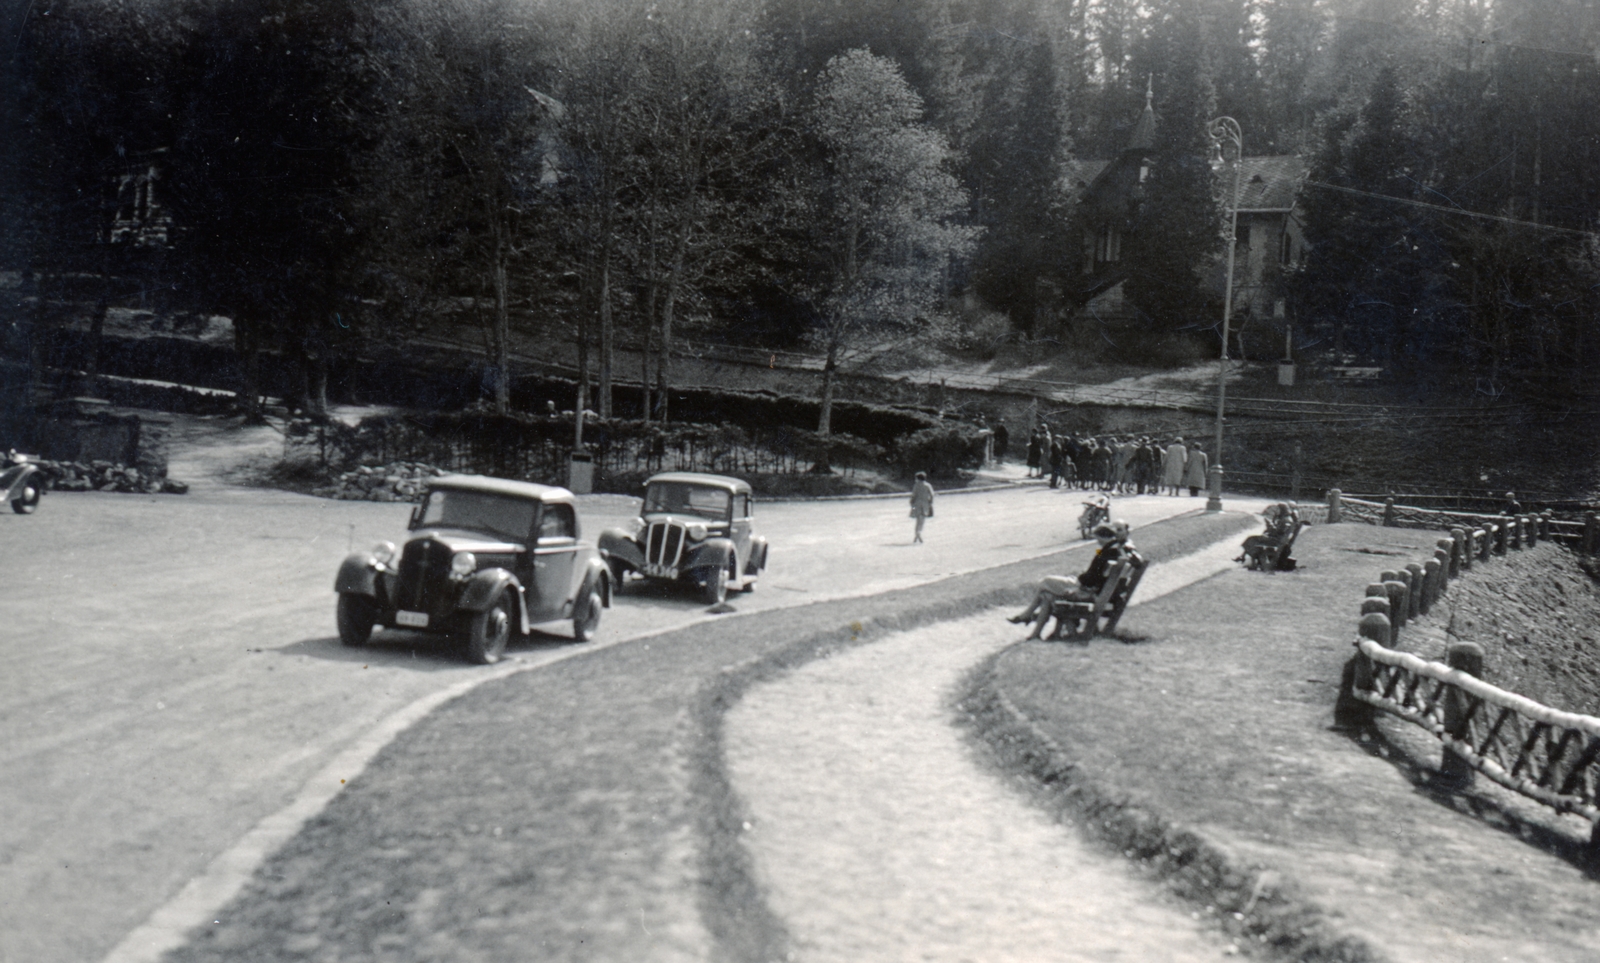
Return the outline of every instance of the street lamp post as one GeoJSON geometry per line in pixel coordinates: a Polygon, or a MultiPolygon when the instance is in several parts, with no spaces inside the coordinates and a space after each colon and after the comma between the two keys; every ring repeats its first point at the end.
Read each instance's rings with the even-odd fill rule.
{"type": "Polygon", "coordinates": [[[1231,142],[1235,149],[1233,189],[1230,198],[1226,282],[1221,334],[1214,458],[1209,474],[1209,488],[1206,512],[1220,512],[1223,508],[1221,494],[1223,470],[1222,459],[1228,350],[1229,326],[1231,317],[1237,231],[1240,174],[1243,155],[1242,132],[1238,123],[1233,118],[1224,116],[1216,119],[1210,127],[1210,135],[1218,142],[1220,152],[1222,140],[1231,142]]]}

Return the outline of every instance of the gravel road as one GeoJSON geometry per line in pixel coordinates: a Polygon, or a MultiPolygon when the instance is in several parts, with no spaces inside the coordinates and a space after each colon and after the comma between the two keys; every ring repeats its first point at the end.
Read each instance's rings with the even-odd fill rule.
{"type": "MultiPolygon", "coordinates": [[[[228,484],[227,468],[282,444],[270,429],[246,431],[181,418],[171,471],[194,486],[187,496],[52,493],[34,515],[0,517],[0,655],[0,962],[69,963],[100,959],[189,885],[221,867],[239,878],[254,866],[235,847],[256,829],[307,808],[306,795],[339,791],[329,765],[425,700],[497,677],[498,669],[467,666],[449,646],[417,633],[384,632],[368,648],[347,650],[334,639],[332,578],[346,549],[403,533],[406,505],[330,501],[228,484]],[[332,774],[332,787],[312,785],[332,774]]],[[[1034,486],[1006,491],[943,496],[926,546],[910,547],[911,526],[900,500],[762,505],[757,523],[774,544],[772,567],[757,593],[732,600],[745,613],[913,585],[1055,551],[1073,540],[1078,498],[1034,486]]],[[[636,585],[605,615],[597,647],[714,618],[692,599],[636,585]]],[[[1137,525],[1197,507],[1190,498],[1119,498],[1118,509],[1137,525]]],[[[570,640],[554,634],[514,645],[512,669],[542,664],[573,650],[570,640]]],[[[582,506],[587,533],[629,516],[636,500],[619,496],[592,496],[582,506]]]]}
{"type": "MultiPolygon", "coordinates": [[[[983,658],[1016,642],[1023,630],[1002,620],[1007,611],[993,610],[964,619],[928,626],[820,660],[752,690],[727,715],[725,745],[733,782],[753,817],[745,836],[772,909],[787,922],[798,959],[812,963],[852,963],[859,960],[1004,961],[1216,960],[1233,950],[1222,936],[1203,928],[1155,886],[1133,876],[1126,861],[1086,846],[1072,829],[1059,825],[979,766],[953,724],[950,696],[964,672],[983,658]]],[[[1228,566],[1238,543],[1232,538],[1205,552],[1150,569],[1149,599],[1228,566]]]]}

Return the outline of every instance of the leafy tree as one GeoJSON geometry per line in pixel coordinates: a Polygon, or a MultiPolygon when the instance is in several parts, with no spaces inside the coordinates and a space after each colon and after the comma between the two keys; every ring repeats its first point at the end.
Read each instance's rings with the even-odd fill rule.
{"type": "Polygon", "coordinates": [[[818,433],[828,435],[836,375],[843,353],[868,332],[912,323],[921,314],[931,310],[944,291],[950,260],[969,252],[975,231],[951,222],[966,207],[967,197],[947,168],[950,154],[941,135],[921,124],[922,103],[893,63],[859,48],[833,58],[823,71],[809,109],[808,126],[817,146],[818,168],[805,193],[813,260],[808,294],[821,322],[816,337],[825,352],[818,433]]]}
{"type": "MultiPolygon", "coordinates": [[[[100,337],[110,302],[149,289],[162,260],[159,231],[119,230],[140,223],[134,201],[148,198],[148,174],[171,134],[162,70],[184,39],[169,4],[76,0],[18,12],[5,35],[13,40],[4,81],[12,95],[0,99],[0,261],[30,278],[33,310],[28,326],[34,351],[40,350],[72,300],[92,300],[90,349],[82,367],[93,377],[98,367],[100,337]]],[[[34,376],[42,375],[42,358],[35,358],[34,376]]]]}
{"type": "Polygon", "coordinates": [[[547,293],[555,284],[538,264],[547,259],[552,197],[560,166],[558,129],[567,112],[563,104],[542,92],[540,23],[519,16],[513,5],[497,0],[418,0],[384,11],[379,88],[387,108],[376,125],[375,149],[363,163],[363,220],[375,225],[371,249],[388,303],[432,312],[463,297],[491,304],[487,327],[491,385],[496,412],[509,411],[511,308],[517,286],[530,293],[547,293]]]}
{"type": "Polygon", "coordinates": [[[254,360],[261,349],[280,343],[304,371],[303,402],[314,413],[325,411],[327,357],[348,340],[359,299],[359,225],[351,218],[350,201],[357,187],[353,161],[369,147],[365,121],[372,113],[370,48],[372,3],[352,0],[197,0],[192,13],[196,35],[175,73],[181,96],[167,182],[176,228],[173,257],[179,266],[175,281],[194,309],[230,315],[247,369],[241,394],[253,415],[260,395],[254,360]]]}

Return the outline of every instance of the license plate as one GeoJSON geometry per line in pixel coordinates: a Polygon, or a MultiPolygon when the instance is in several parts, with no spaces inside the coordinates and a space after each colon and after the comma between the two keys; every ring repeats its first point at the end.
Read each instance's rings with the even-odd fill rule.
{"type": "Polygon", "coordinates": [[[647,563],[644,567],[644,573],[650,577],[670,579],[675,579],[679,573],[675,567],[647,563]]]}
{"type": "Polygon", "coordinates": [[[396,612],[396,624],[400,626],[422,628],[427,628],[430,616],[426,613],[401,610],[396,612]]]}

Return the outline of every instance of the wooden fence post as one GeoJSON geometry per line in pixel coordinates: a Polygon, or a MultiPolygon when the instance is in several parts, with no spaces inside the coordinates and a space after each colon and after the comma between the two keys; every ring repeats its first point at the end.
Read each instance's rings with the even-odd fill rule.
{"type": "Polygon", "coordinates": [[[1538,540],[1538,531],[1537,516],[1527,515],[1519,519],[1523,531],[1524,545],[1529,548],[1536,547],[1538,540]]]}
{"type": "Polygon", "coordinates": [[[1445,566],[1439,564],[1437,555],[1421,564],[1426,572],[1422,578],[1427,587],[1424,597],[1427,601],[1427,608],[1432,609],[1445,594],[1445,566]]]}
{"type": "Polygon", "coordinates": [[[1391,610],[1389,647],[1398,647],[1398,633],[1406,620],[1409,606],[1408,597],[1409,589],[1405,582],[1396,579],[1387,581],[1384,584],[1391,610]]]}
{"type": "Polygon", "coordinates": [[[1436,587],[1436,601],[1448,593],[1451,572],[1452,554],[1447,546],[1452,544],[1447,540],[1443,540],[1442,546],[1434,551],[1434,559],[1438,562],[1440,567],[1439,577],[1436,587]]]}
{"type": "Polygon", "coordinates": [[[1335,524],[1340,522],[1342,518],[1342,493],[1340,489],[1334,488],[1327,491],[1328,516],[1327,520],[1329,524],[1335,524]]]}
{"type": "MultiPolygon", "coordinates": [[[[1344,665],[1334,711],[1334,728],[1358,732],[1370,731],[1375,726],[1376,708],[1354,697],[1354,690],[1371,690],[1373,681],[1372,661],[1358,650],[1344,665]]],[[[1387,618],[1380,613],[1363,614],[1358,630],[1361,637],[1385,645],[1391,633],[1387,618]]],[[[1367,602],[1379,602],[1377,598],[1367,602]]]]}
{"type": "Polygon", "coordinates": [[[1492,553],[1494,540],[1493,525],[1491,524],[1476,532],[1474,536],[1482,538],[1478,544],[1478,557],[1480,561],[1486,562],[1490,560],[1492,553]]]}
{"type": "Polygon", "coordinates": [[[1422,563],[1412,562],[1405,565],[1404,569],[1409,575],[1408,583],[1409,589],[1407,620],[1415,620],[1422,612],[1423,581],[1424,571],[1422,563]]]}
{"type": "MultiPolygon", "coordinates": [[[[1446,692],[1443,707],[1443,723],[1446,733],[1457,739],[1467,738],[1470,734],[1467,719],[1468,699],[1457,687],[1451,686],[1446,692]]],[[[1471,642],[1459,642],[1449,645],[1447,652],[1447,663],[1450,667],[1480,679],[1483,672],[1484,652],[1481,646],[1471,642]]],[[[1447,747],[1443,751],[1439,775],[1442,783],[1454,789],[1465,789],[1473,783],[1474,769],[1466,759],[1447,747]]]]}
{"type": "Polygon", "coordinates": [[[1538,537],[1547,539],[1552,537],[1553,509],[1546,509],[1538,515],[1538,537]]]}
{"type": "Polygon", "coordinates": [[[1384,504],[1384,509],[1381,523],[1383,527],[1393,527],[1395,522],[1395,502],[1393,497],[1386,497],[1384,504]]]}
{"type": "Polygon", "coordinates": [[[1515,516],[1508,519],[1509,525],[1508,548],[1520,551],[1523,547],[1524,516],[1515,516]]]}
{"type": "Polygon", "coordinates": [[[1472,561],[1471,543],[1465,530],[1458,527],[1451,530],[1452,551],[1451,574],[1452,578],[1458,577],[1465,571],[1470,569],[1472,561]]]}
{"type": "Polygon", "coordinates": [[[1584,554],[1593,554],[1600,545],[1600,519],[1594,511],[1584,513],[1584,530],[1582,538],[1582,550],[1584,554]]]}
{"type": "Polygon", "coordinates": [[[1501,515],[1495,524],[1494,555],[1505,555],[1508,550],[1510,534],[1509,530],[1510,520],[1508,516],[1501,515]]]}

